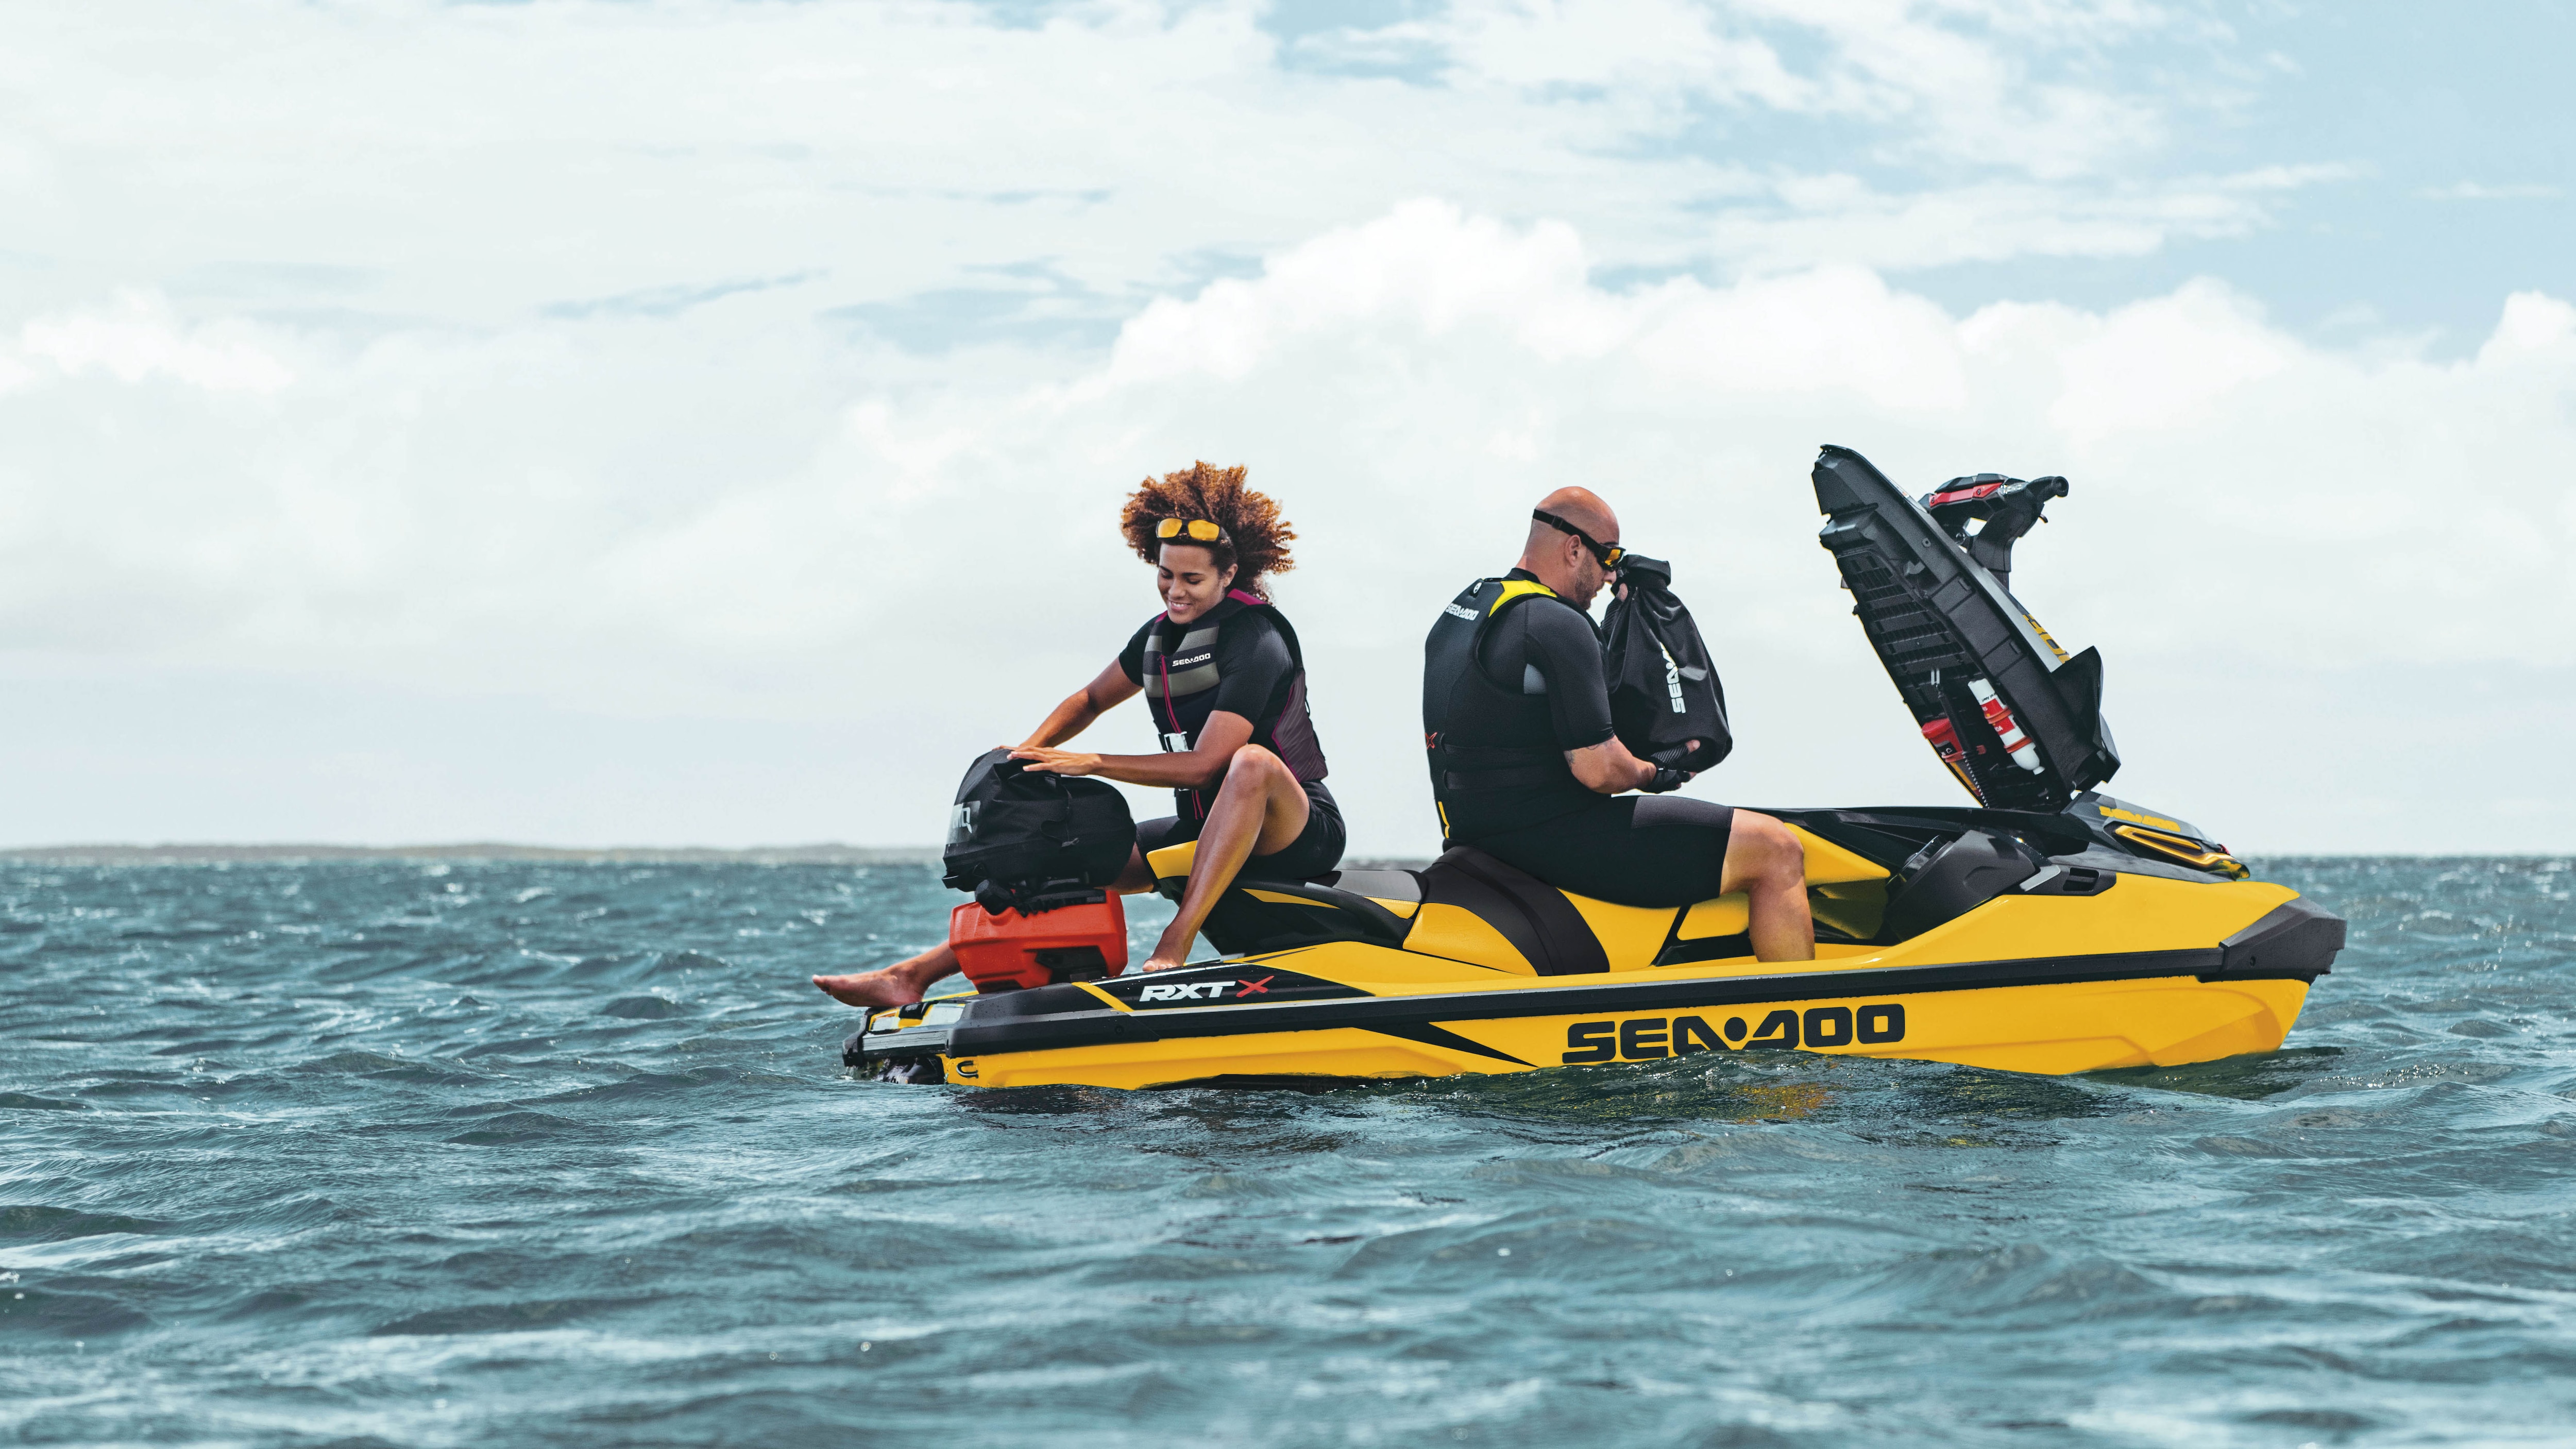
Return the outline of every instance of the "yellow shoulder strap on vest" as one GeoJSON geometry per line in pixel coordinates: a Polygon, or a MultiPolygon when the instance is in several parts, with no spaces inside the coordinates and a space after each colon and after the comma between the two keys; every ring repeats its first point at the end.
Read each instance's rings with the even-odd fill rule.
{"type": "Polygon", "coordinates": [[[1542,583],[1532,580],[1507,580],[1502,581],[1497,598],[1487,611],[1489,616],[1500,611],[1505,605],[1521,597],[1535,594],[1556,597],[1553,590],[1542,583]]]}

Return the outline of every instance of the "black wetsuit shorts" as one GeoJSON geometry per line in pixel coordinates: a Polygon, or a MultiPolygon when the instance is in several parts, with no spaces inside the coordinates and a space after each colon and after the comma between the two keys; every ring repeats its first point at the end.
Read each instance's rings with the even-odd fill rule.
{"type": "MultiPolygon", "coordinates": [[[[1346,828],[1335,800],[1321,779],[1303,784],[1309,800],[1309,818],[1302,832],[1284,849],[1268,856],[1255,855],[1246,862],[1241,875],[1279,880],[1306,880],[1332,872],[1338,866],[1346,846],[1346,828]]],[[[1143,821],[1138,827],[1137,849],[1144,854],[1175,844],[1197,839],[1205,822],[1196,818],[1177,816],[1143,821]]]]}
{"type": "Polygon", "coordinates": [[[1718,896],[1731,830],[1733,809],[1697,799],[1670,795],[1601,797],[1597,804],[1520,829],[1485,835],[1466,843],[1562,890],[1618,904],[1645,907],[1677,907],[1718,896]]]}

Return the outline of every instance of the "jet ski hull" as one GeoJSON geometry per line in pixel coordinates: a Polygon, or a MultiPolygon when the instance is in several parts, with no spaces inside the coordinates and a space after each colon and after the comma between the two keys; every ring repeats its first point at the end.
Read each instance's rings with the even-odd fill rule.
{"type": "Polygon", "coordinates": [[[851,1064],[971,1086],[1085,1085],[1122,1088],[1289,1083],[1513,1072],[1701,1054],[1782,1050],[1934,1061],[2041,1074],[2206,1061],[2279,1047],[2342,938],[2341,923],[2278,885],[2123,877],[2091,897],[2003,896],[1895,945],[1826,944],[1815,962],[1781,966],[1743,958],[1565,976],[1520,975],[1376,942],[1341,940],[1248,955],[1174,972],[934,1003],[920,1018],[852,1038],[851,1064]],[[2083,948],[2106,935],[2136,948],[2108,954],[2083,948]]]}

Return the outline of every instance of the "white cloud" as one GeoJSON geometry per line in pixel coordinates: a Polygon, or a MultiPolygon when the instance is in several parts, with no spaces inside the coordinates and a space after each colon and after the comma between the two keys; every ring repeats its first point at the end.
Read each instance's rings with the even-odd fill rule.
{"type": "MultiPolygon", "coordinates": [[[[1382,29],[1279,39],[1256,2],[1069,4],[1020,25],[956,3],[193,6],[149,1],[14,16],[0,194],[13,228],[0,271],[0,667],[168,684],[165,781],[230,771],[189,742],[198,700],[328,692],[381,691],[499,740],[546,716],[647,781],[667,762],[629,739],[696,719],[710,737],[824,740],[829,788],[743,790],[702,759],[657,789],[581,794],[534,766],[469,798],[556,800],[531,826],[561,838],[921,838],[949,786],[948,744],[1014,735],[1142,615],[1143,586],[1106,522],[1120,488],[1197,456],[1248,461],[1304,528],[1306,565],[1284,588],[1317,654],[1318,699],[1364,847],[1421,845],[1407,678],[1424,602],[1505,561],[1526,499],[1575,478],[1619,499],[1641,546],[1671,552],[1729,658],[1747,747],[1711,790],[1752,799],[1943,798],[1813,550],[1805,463],[1822,440],[1861,446],[1909,486],[1977,468],[2070,473],[2078,489],[2017,576],[2061,637],[2102,644],[2140,790],[2177,780],[2285,837],[2310,826],[2294,782],[2334,767],[2313,722],[2361,718],[2379,680],[2552,678],[2568,668],[2570,306],[2519,293],[2475,355],[2440,362],[2399,339],[2320,348],[2212,282],[2089,308],[2034,299],[1958,314],[1917,293],[1913,269],[2038,257],[2128,257],[2268,227],[2288,195],[2350,173],[2259,153],[2227,175],[2189,169],[2174,138],[2231,103],[2181,80],[2204,22],[2141,4],[1461,0],[1382,29]],[[2297,759],[2196,755],[2211,710],[2297,759]]],[[[2477,752],[2415,752],[2377,820],[2423,819],[2455,798],[2570,798],[2533,742],[2564,720],[2481,704],[2477,752]]],[[[225,809],[291,796],[327,823],[333,797],[280,764],[225,809]]],[[[79,754],[54,831],[77,836],[109,767],[79,754]]],[[[76,731],[49,684],[11,726],[76,731]]],[[[434,834],[373,817],[330,833],[434,834]]]]}
{"type": "Polygon", "coordinates": [[[2114,46],[2181,27],[2156,7],[2123,3],[1925,4],[1896,0],[1822,6],[1786,0],[1691,4],[1691,0],[1458,0],[1427,15],[1308,39],[1305,50],[1347,61],[1433,60],[1453,87],[1514,89],[1559,103],[1578,93],[1629,129],[1648,134],[1686,126],[1697,109],[1767,110],[1808,117],[1859,120],[1889,128],[1874,148],[1891,158],[1965,162],[2052,180],[2083,176],[2154,149],[2164,137],[2163,107],[2175,97],[2124,92],[2095,60],[2114,46]],[[1819,56],[1804,67],[1792,65],[1775,39],[1819,56]]]}
{"type": "Polygon", "coordinates": [[[1717,218],[1708,232],[1712,251],[1741,270],[1778,272],[1834,259],[1883,268],[1910,269],[2028,257],[2122,257],[2147,255],[2176,240],[2199,240],[2242,235],[2266,225],[2279,195],[2345,176],[2342,167],[2265,167],[2235,175],[2192,178],[2151,187],[2075,191],[2023,181],[1989,181],[1902,195],[1885,195],[1852,175],[1828,174],[1784,178],[1771,186],[1778,205],[1740,204],[1717,218]]]}
{"type": "Polygon", "coordinates": [[[2537,183],[2488,184],[2465,180],[2447,186],[2420,190],[2416,195],[2429,200],[2465,200],[2469,201],[2555,199],[2564,195],[2564,189],[2554,184],[2537,183]]]}
{"type": "Polygon", "coordinates": [[[0,375],[0,388],[6,388],[13,373],[21,385],[37,375],[28,362],[46,362],[70,377],[99,371],[129,384],[164,375],[208,392],[274,393],[293,382],[291,369],[250,337],[247,326],[220,321],[186,328],[177,322],[164,298],[131,290],[122,294],[104,311],[33,319],[20,330],[19,359],[0,375]]]}
{"type": "Polygon", "coordinates": [[[1110,324],[1207,256],[1269,253],[1428,192],[1492,215],[1582,217],[1595,248],[1616,264],[1793,266],[1821,255],[1886,268],[2025,254],[2123,254],[2260,224],[2259,197],[2158,164],[2176,113],[2211,104],[2168,81],[2142,87],[2103,57],[2176,29],[2155,11],[2125,5],[1696,5],[1674,0],[1462,0],[1395,29],[1437,63],[1409,80],[1286,67],[1257,0],[1182,5],[1102,0],[1013,27],[975,6],[931,4],[446,6],[411,0],[361,7],[241,6],[39,9],[13,31],[15,128],[0,183],[19,253],[44,261],[54,306],[136,282],[273,307],[287,278],[339,308],[495,326],[548,306],[688,296],[754,279],[802,279],[814,306],[892,301],[947,287],[1010,291],[1038,261],[1066,287],[1065,309],[1110,324]],[[1707,219],[1747,205],[1765,246],[1707,219]],[[1756,150],[1737,135],[1744,124],[1779,128],[1756,150]],[[1838,192],[1834,178],[1867,169],[1875,183],[1838,192]]]}
{"type": "MultiPolygon", "coordinates": [[[[2403,679],[2464,664],[2541,671],[2576,665],[2569,468],[2576,465],[2576,308],[2518,294],[2483,351],[2457,363],[2320,349],[2273,328],[2246,299],[2203,282],[2105,313],[2010,303],[1958,318],[1857,268],[1612,291],[1591,280],[1573,227],[1515,227],[1424,201],[1282,252],[1261,272],[1143,308],[1106,359],[954,356],[847,403],[809,384],[831,355],[793,350],[732,372],[794,327],[759,297],[666,320],[655,355],[632,354],[632,322],[558,321],[483,337],[402,334],[323,358],[263,416],[175,415],[105,374],[0,399],[0,420],[131,440],[85,466],[80,489],[23,478],[0,528],[0,626],[59,648],[545,699],[565,708],[847,724],[872,752],[943,760],[941,743],[1016,736],[1150,610],[1144,575],[1111,532],[1115,497],[1138,476],[1203,458],[1248,461],[1304,531],[1303,565],[1281,588],[1314,653],[1318,706],[1364,847],[1420,847],[1410,678],[1421,623],[1459,582],[1508,563],[1529,498],[1573,478],[1611,496],[1636,547],[1671,555],[1727,666],[1747,744],[1709,789],[1747,799],[1946,798],[1944,779],[1913,744],[1817,550],[1805,466],[1823,440],[1861,447],[1910,488],[1975,469],[2068,473],[2077,491],[2024,549],[2016,585],[2063,640],[2102,647],[2136,775],[2153,784],[2193,751],[2190,700],[2212,701],[2233,730],[2291,750],[2322,726],[2313,702],[2241,707],[2248,682],[2331,666],[2403,679]],[[762,454],[708,452],[708,441],[758,437],[762,454]]],[[[2261,824],[2295,818],[2270,764],[2225,762],[2168,808],[2209,816],[2230,798],[2261,824]]],[[[947,783],[929,766],[863,786],[867,819],[929,820],[947,783]]]]}

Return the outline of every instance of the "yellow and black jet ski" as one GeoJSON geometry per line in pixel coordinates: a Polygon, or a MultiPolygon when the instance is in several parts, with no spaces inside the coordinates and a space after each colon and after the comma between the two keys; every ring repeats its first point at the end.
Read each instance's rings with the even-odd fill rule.
{"type": "MultiPolygon", "coordinates": [[[[1557,890],[1471,848],[1454,848],[1423,870],[1347,870],[1311,880],[1238,879],[1203,929],[1223,959],[1151,976],[1078,969],[1042,984],[941,998],[875,1013],[843,1052],[849,1066],[886,1079],[986,1086],[1281,1086],[1784,1050],[1942,1061],[2041,1074],[2197,1062],[2277,1048],[2344,941],[2343,920],[2250,872],[2191,823],[2093,791],[2120,763],[2102,714],[2099,655],[2067,655],[2007,590],[2011,545],[2066,483],[1976,475],[1909,499],[1856,452],[1826,447],[1812,474],[1831,550],[1862,621],[1922,734],[1978,803],[1964,808],[1770,809],[1802,839],[1818,943],[1815,961],[1768,965],[1752,958],[1742,895],[1671,909],[1626,907],[1557,890]]],[[[1184,843],[1148,857],[1165,895],[1178,897],[1195,847],[1184,843]]]]}

